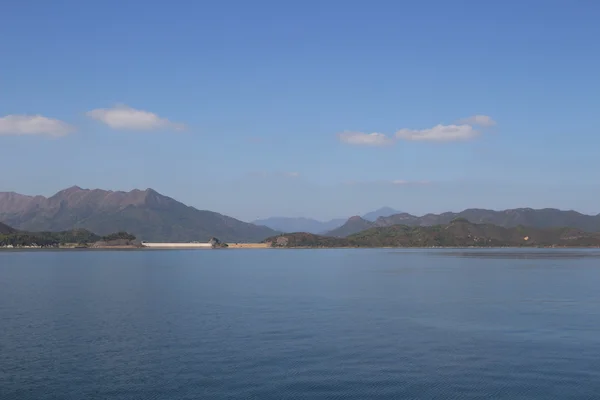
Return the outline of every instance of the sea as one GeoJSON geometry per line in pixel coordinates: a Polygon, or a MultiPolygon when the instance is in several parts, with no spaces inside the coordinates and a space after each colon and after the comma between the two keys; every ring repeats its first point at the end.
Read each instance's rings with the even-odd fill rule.
{"type": "Polygon", "coordinates": [[[312,250],[231,249],[227,250],[158,250],[110,251],[70,250],[0,251],[0,400],[93,399],[114,400],[213,399],[600,399],[600,252],[594,250],[437,249],[425,250],[361,249],[312,250]]]}

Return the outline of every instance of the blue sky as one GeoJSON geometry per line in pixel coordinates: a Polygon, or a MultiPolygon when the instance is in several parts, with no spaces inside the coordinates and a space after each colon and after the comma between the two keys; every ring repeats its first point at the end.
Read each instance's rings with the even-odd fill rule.
{"type": "Polygon", "coordinates": [[[0,158],[3,162],[0,191],[49,195],[68,186],[122,190],[151,187],[197,208],[213,210],[247,220],[276,215],[327,218],[360,214],[385,205],[418,214],[468,208],[555,207],[597,214],[600,210],[598,111],[600,107],[600,55],[597,44],[600,33],[600,3],[593,1],[334,1],[158,1],[48,2],[24,0],[3,4],[0,31],[0,158]]]}

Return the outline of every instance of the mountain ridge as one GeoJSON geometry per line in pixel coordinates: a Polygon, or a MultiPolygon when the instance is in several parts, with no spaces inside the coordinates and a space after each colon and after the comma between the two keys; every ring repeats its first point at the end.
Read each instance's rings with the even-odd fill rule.
{"type": "Polygon", "coordinates": [[[199,210],[149,188],[144,190],[135,189],[128,192],[97,189],[83,189],[77,185],[62,190],[49,197],[21,195],[13,192],[0,192],[0,220],[16,229],[30,231],[62,231],[78,228],[88,229],[101,235],[119,231],[130,232],[142,240],[151,241],[206,241],[217,236],[221,241],[238,242],[252,242],[261,240],[278,231],[244,222],[209,210],[199,210]]]}
{"type": "Polygon", "coordinates": [[[375,210],[367,213],[361,216],[364,220],[375,222],[378,218],[383,217],[387,217],[392,215],[399,214],[402,212],[400,211],[387,206],[385,206],[375,210]]]}
{"type": "MultiPolygon", "coordinates": [[[[272,229],[283,232],[304,232],[318,234],[322,234],[342,226],[348,220],[345,218],[339,218],[326,221],[321,221],[316,219],[303,217],[268,217],[270,218],[258,219],[251,222],[258,225],[266,226],[272,229]]],[[[373,221],[382,216],[389,216],[400,212],[388,206],[366,213],[361,217],[367,220],[373,221]]]]}
{"type": "Polygon", "coordinates": [[[359,224],[356,217],[352,217],[342,226],[326,233],[325,236],[345,237],[369,228],[385,227],[396,225],[419,226],[429,226],[447,224],[457,218],[464,218],[473,223],[487,223],[508,228],[520,225],[539,228],[548,228],[565,227],[578,228],[588,232],[600,232],[600,214],[594,215],[586,215],[573,210],[561,210],[553,208],[534,209],[530,208],[517,208],[498,211],[478,208],[472,208],[457,212],[447,212],[439,214],[430,213],[420,216],[404,213],[397,214],[387,217],[381,217],[373,222],[364,220],[359,224]]]}

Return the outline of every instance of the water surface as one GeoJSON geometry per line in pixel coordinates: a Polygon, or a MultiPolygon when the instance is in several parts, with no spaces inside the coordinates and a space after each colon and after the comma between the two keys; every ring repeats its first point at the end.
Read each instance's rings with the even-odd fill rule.
{"type": "Polygon", "coordinates": [[[0,398],[5,399],[322,399],[434,399],[593,399],[600,393],[600,254],[590,250],[350,250],[100,251],[0,251],[0,398]]]}

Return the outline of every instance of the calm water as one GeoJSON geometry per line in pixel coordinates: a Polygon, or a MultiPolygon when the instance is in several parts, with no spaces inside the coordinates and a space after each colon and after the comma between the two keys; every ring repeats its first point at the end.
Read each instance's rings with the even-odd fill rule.
{"type": "Polygon", "coordinates": [[[393,399],[597,399],[600,394],[600,255],[592,251],[525,251],[503,250],[456,251],[328,250],[249,250],[205,251],[78,251],[0,252],[0,399],[12,399],[393,399]]]}

